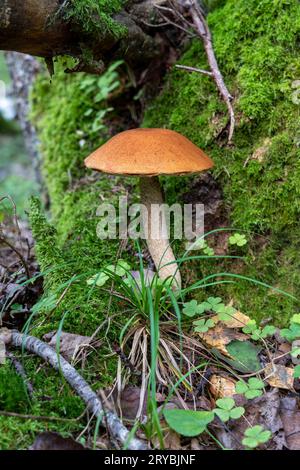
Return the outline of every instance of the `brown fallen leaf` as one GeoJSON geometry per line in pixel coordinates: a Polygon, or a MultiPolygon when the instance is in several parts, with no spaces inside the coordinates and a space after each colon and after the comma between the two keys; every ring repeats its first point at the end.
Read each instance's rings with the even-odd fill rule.
{"type": "MultiPolygon", "coordinates": [[[[60,353],[66,360],[71,361],[75,357],[77,353],[83,346],[90,345],[91,338],[87,336],[83,336],[65,332],[62,331],[60,335],[60,353]]],[[[51,332],[44,335],[43,339],[48,342],[50,346],[54,349],[58,346],[56,345],[57,341],[57,332],[51,332]]]]}
{"type": "Polygon", "coordinates": [[[211,393],[215,399],[226,397],[231,397],[236,394],[235,389],[235,384],[236,382],[231,378],[227,377],[223,377],[216,374],[214,374],[210,377],[209,382],[209,389],[211,393]]]}
{"type": "Polygon", "coordinates": [[[34,442],[28,449],[29,450],[43,451],[44,450],[67,450],[71,451],[76,450],[87,450],[86,448],[72,438],[64,438],[57,433],[53,432],[43,432],[37,436],[34,442]]]}
{"type": "Polygon", "coordinates": [[[207,346],[218,349],[221,353],[228,357],[231,357],[226,348],[226,345],[230,343],[234,340],[244,341],[248,338],[246,335],[236,331],[233,329],[225,327],[223,324],[219,323],[216,326],[210,329],[205,333],[198,333],[200,337],[205,343],[207,346]]]}
{"type": "Polygon", "coordinates": [[[246,326],[250,321],[250,318],[246,315],[239,311],[236,311],[231,317],[228,321],[225,322],[220,320],[217,315],[213,317],[212,318],[215,324],[219,323],[227,327],[228,328],[242,328],[246,326]]]}
{"type": "Polygon", "coordinates": [[[254,399],[243,405],[245,409],[244,419],[234,420],[231,424],[229,433],[224,427],[220,428],[216,428],[216,436],[227,449],[238,450],[244,449],[242,442],[245,430],[250,426],[261,425],[265,429],[271,430],[272,436],[271,440],[261,446],[262,449],[275,450],[282,450],[285,445],[285,440],[280,411],[280,398],[278,389],[274,389],[271,391],[266,393],[262,396],[254,399]]]}
{"type": "Polygon", "coordinates": [[[288,390],[293,390],[293,386],[294,380],[293,376],[294,370],[293,368],[286,367],[282,365],[278,364],[277,365],[269,363],[266,366],[264,370],[265,378],[266,382],[271,386],[275,388],[287,389],[288,390]]]}
{"type": "Polygon", "coordinates": [[[300,450],[300,412],[297,398],[293,397],[285,397],[281,399],[280,408],[281,416],[283,427],[285,433],[286,445],[289,450],[300,450]]]}
{"type": "MultiPolygon", "coordinates": [[[[181,440],[180,435],[171,429],[169,427],[165,421],[166,420],[161,420],[160,424],[163,430],[164,448],[166,450],[182,450],[181,440]]],[[[155,449],[159,449],[160,448],[160,444],[159,440],[157,436],[154,436],[151,440],[152,443],[155,449]]]]}

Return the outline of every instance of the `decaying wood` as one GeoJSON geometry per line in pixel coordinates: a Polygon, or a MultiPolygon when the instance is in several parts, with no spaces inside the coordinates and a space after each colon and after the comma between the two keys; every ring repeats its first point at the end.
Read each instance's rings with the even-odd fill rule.
{"type": "Polygon", "coordinates": [[[103,417],[112,436],[122,445],[126,444],[128,449],[133,450],[147,450],[147,445],[138,439],[133,437],[127,442],[129,436],[129,432],[119,419],[113,412],[104,409],[99,398],[87,383],[69,363],[53,349],[45,343],[35,337],[22,334],[14,330],[11,334],[11,345],[17,348],[24,348],[28,351],[37,355],[46,361],[56,370],[61,372],[66,380],[78,395],[83,399],[87,406],[87,408],[95,417],[99,418],[103,417]]]}
{"type": "MultiPolygon", "coordinates": [[[[94,34],[82,30],[70,20],[66,21],[64,12],[68,7],[69,2],[61,2],[61,0],[1,0],[0,5],[0,50],[20,52],[48,59],[60,55],[70,55],[81,59],[83,48],[91,51],[95,60],[113,59],[117,57],[122,57],[130,64],[144,64],[152,58],[158,56],[160,52],[156,38],[147,34],[133,17],[125,10],[115,15],[114,19],[127,29],[127,34],[120,39],[106,28],[97,38],[94,34]]],[[[145,9],[151,2],[145,1],[145,9]]]]}

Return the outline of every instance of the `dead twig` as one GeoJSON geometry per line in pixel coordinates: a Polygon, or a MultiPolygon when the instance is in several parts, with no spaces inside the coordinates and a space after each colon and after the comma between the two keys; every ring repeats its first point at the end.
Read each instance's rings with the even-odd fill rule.
{"type": "Polygon", "coordinates": [[[30,273],[29,269],[24,257],[23,256],[11,243],[4,238],[5,237],[0,236],[0,242],[1,242],[7,245],[19,258],[23,266],[26,273],[27,279],[29,280],[31,276],[30,273]]]}
{"type": "Polygon", "coordinates": [[[84,379],[80,375],[65,359],[49,346],[37,338],[14,331],[11,332],[11,345],[17,348],[23,348],[35,354],[48,362],[55,370],[59,371],[74,390],[83,400],[86,404],[89,411],[96,417],[100,419],[103,418],[112,436],[123,445],[126,443],[129,450],[147,450],[147,444],[134,437],[129,438],[130,433],[117,416],[109,410],[105,410],[99,398],[84,379]]]}
{"type": "Polygon", "coordinates": [[[197,72],[206,75],[211,76],[213,75],[212,72],[202,69],[201,69],[194,67],[177,64],[175,66],[176,68],[185,70],[189,72],[197,72]]]}
{"type": "Polygon", "coordinates": [[[180,65],[176,65],[177,68],[192,72],[201,73],[212,77],[223,100],[227,108],[229,116],[229,120],[228,143],[231,143],[235,126],[235,116],[232,104],[233,97],[228,90],[219,67],[215,54],[213,46],[211,33],[206,21],[204,12],[199,5],[197,0],[187,0],[183,2],[179,2],[174,0],[168,0],[169,7],[164,7],[160,5],[156,6],[162,18],[166,21],[190,35],[191,31],[187,28],[191,28],[196,34],[202,40],[206,54],[210,69],[210,71],[207,71],[192,67],[180,65]],[[191,23],[181,12],[182,10],[186,12],[191,19],[191,23]],[[166,17],[168,13],[172,18],[166,17]]]}
{"type": "Polygon", "coordinates": [[[207,57],[209,63],[213,78],[220,93],[227,107],[230,118],[230,125],[229,129],[228,142],[231,142],[234,130],[235,124],[235,118],[233,108],[231,104],[233,97],[229,92],[227,88],[222,75],[219,68],[214,51],[211,34],[203,13],[197,2],[194,0],[190,0],[189,5],[189,10],[196,30],[201,38],[202,38],[207,57]]]}

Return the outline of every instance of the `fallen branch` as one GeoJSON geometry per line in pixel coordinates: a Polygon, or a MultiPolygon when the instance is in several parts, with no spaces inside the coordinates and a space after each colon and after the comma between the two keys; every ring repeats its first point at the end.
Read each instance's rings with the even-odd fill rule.
{"type": "Polygon", "coordinates": [[[230,143],[233,136],[235,125],[235,116],[232,104],[233,97],[229,92],[220,71],[214,51],[211,33],[206,21],[205,16],[197,0],[168,0],[169,7],[164,7],[160,5],[156,5],[156,7],[165,21],[169,21],[170,24],[190,34],[193,30],[199,38],[200,37],[203,43],[210,69],[210,71],[203,70],[193,67],[182,65],[176,65],[175,67],[191,72],[195,72],[207,75],[212,77],[222,98],[226,105],[229,115],[229,123],[228,142],[230,143]],[[172,19],[164,15],[162,11],[174,18],[172,19]],[[187,20],[187,15],[191,19],[187,20]]]}
{"type": "Polygon", "coordinates": [[[87,383],[67,361],[53,349],[45,343],[35,337],[22,334],[16,331],[12,331],[11,336],[11,345],[17,348],[24,348],[28,351],[33,353],[45,360],[56,370],[61,372],[66,380],[74,390],[85,402],[89,411],[97,418],[104,417],[108,428],[114,438],[123,445],[126,443],[129,450],[147,450],[147,445],[139,439],[133,437],[127,442],[130,434],[128,430],[122,423],[118,417],[113,412],[104,409],[102,403],[96,394],[87,383]]]}
{"type": "Polygon", "coordinates": [[[175,66],[176,68],[185,70],[189,72],[197,72],[206,75],[211,76],[213,75],[212,72],[202,69],[201,69],[194,67],[177,64],[175,66]]]}
{"type": "Polygon", "coordinates": [[[222,75],[219,68],[215,55],[212,43],[212,39],[210,31],[205,19],[205,17],[201,9],[198,4],[195,0],[190,0],[189,5],[189,10],[196,30],[200,37],[202,38],[207,57],[209,63],[213,78],[220,93],[227,107],[229,113],[230,119],[229,133],[228,138],[228,142],[231,142],[233,135],[235,124],[235,118],[233,108],[231,104],[233,98],[229,92],[227,88],[222,75]]]}

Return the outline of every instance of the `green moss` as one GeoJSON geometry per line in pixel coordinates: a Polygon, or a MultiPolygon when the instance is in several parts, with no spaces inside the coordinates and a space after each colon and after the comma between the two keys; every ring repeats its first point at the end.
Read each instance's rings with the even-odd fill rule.
{"type": "Polygon", "coordinates": [[[72,0],[67,6],[64,13],[65,19],[71,21],[73,25],[77,25],[81,30],[90,35],[96,36],[100,39],[109,32],[119,39],[126,34],[126,28],[113,19],[112,16],[121,10],[125,2],[122,0],[72,0]]]}
{"type": "MultiPolygon", "coordinates": [[[[268,236],[269,242],[262,247],[256,244],[254,235],[251,247],[253,251],[252,262],[242,271],[300,296],[299,269],[300,265],[299,244],[299,218],[300,158],[299,139],[300,107],[292,101],[293,83],[300,75],[300,67],[298,58],[300,31],[300,6],[298,1],[236,1],[230,0],[210,14],[208,20],[212,31],[215,50],[219,65],[229,89],[235,97],[234,105],[237,121],[233,147],[221,146],[215,139],[227,120],[226,108],[219,98],[213,81],[208,77],[198,74],[190,74],[175,69],[169,74],[162,93],[145,112],[144,127],[166,127],[179,131],[208,152],[215,162],[214,175],[223,186],[225,202],[231,209],[229,225],[268,236]]],[[[265,290],[239,282],[235,287],[223,289],[223,294],[234,299],[246,311],[259,319],[272,316],[280,323],[285,323],[296,307],[294,302],[265,290]]],[[[181,58],[180,63],[201,68],[208,68],[201,41],[195,40],[181,58]]],[[[225,266],[217,265],[213,268],[204,267],[205,273],[212,269],[217,271],[225,266]]],[[[175,185],[177,191],[178,182],[170,180],[169,186],[175,185]]],[[[236,267],[227,265],[228,270],[236,267]]]]}
{"type": "Polygon", "coordinates": [[[9,364],[4,365],[6,366],[1,366],[0,371],[0,410],[3,410],[11,412],[26,412],[28,409],[28,401],[25,390],[24,384],[21,378],[15,372],[9,364]]]}
{"type": "MultiPolygon", "coordinates": [[[[36,84],[32,95],[33,109],[33,118],[38,127],[43,157],[43,171],[51,202],[51,222],[49,223],[36,199],[31,202],[31,224],[36,244],[37,257],[44,276],[45,293],[43,299],[35,309],[36,317],[35,325],[41,325],[33,331],[39,335],[56,328],[65,314],[64,330],[82,334],[91,334],[106,317],[109,294],[87,286],[86,280],[116,258],[119,244],[113,240],[101,240],[97,237],[96,230],[99,220],[96,214],[97,207],[104,200],[117,204],[118,196],[124,190],[120,185],[119,192],[111,193],[118,179],[105,176],[90,177],[83,163],[85,157],[108,138],[109,133],[106,121],[118,117],[109,100],[112,90],[116,94],[120,85],[119,72],[120,62],[113,65],[100,77],[81,74],[68,75],[64,73],[65,63],[61,61],[56,64],[56,72],[50,85],[46,75],[42,75],[36,84]],[[47,321],[40,321],[46,315],[47,321]]],[[[116,333],[112,326],[110,338],[114,339],[116,333]]]]}
{"type": "Polygon", "coordinates": [[[84,426],[83,421],[79,420],[74,421],[84,412],[85,406],[81,399],[65,385],[58,373],[50,369],[43,367],[38,359],[26,359],[26,372],[34,391],[33,397],[30,401],[26,394],[24,384],[22,380],[9,365],[0,367],[0,410],[21,414],[31,415],[33,419],[27,419],[15,417],[0,416],[0,449],[4,450],[23,449],[32,444],[37,434],[46,431],[55,431],[60,433],[65,437],[72,435],[72,432],[80,432],[84,426]],[[53,418],[57,417],[58,421],[40,421],[33,418],[36,416],[49,416],[53,418]],[[65,417],[66,421],[60,419],[65,417]]]}

